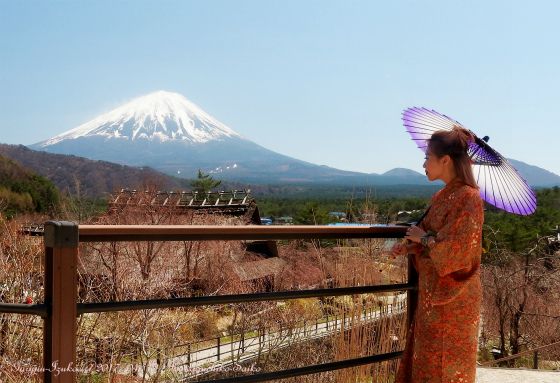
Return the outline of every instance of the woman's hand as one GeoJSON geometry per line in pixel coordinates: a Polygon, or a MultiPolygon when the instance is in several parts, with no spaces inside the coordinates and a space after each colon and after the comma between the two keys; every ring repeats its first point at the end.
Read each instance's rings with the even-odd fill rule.
{"type": "Polygon", "coordinates": [[[426,236],[426,232],[417,226],[410,226],[407,230],[405,237],[405,239],[407,239],[412,242],[418,243],[420,244],[421,243],[421,239],[425,234],[426,236]]]}
{"type": "Polygon", "coordinates": [[[391,250],[391,254],[393,257],[402,255],[406,255],[406,246],[403,242],[399,241],[393,245],[393,246],[391,250]]]}
{"type": "Polygon", "coordinates": [[[418,245],[409,241],[405,240],[398,242],[394,244],[391,250],[391,254],[393,257],[413,253],[417,250],[418,246],[418,245]]]}

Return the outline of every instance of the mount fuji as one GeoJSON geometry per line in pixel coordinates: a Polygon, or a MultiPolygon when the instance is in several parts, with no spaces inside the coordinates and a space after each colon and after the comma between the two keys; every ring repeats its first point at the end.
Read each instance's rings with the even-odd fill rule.
{"type": "Polygon", "coordinates": [[[163,91],[159,91],[136,99],[110,112],[104,114],[76,128],[61,134],[38,144],[41,147],[51,147],[65,140],[99,136],[107,140],[112,139],[131,141],[147,140],[160,142],[173,141],[179,141],[191,144],[202,144],[210,141],[231,138],[241,138],[241,136],[205,112],[180,94],[163,91]]]}
{"type": "Polygon", "coordinates": [[[269,150],[245,138],[216,119],[178,93],[159,91],[134,99],[128,103],[64,133],[30,146],[33,149],[62,154],[69,154],[135,166],[148,166],[168,174],[190,178],[195,176],[198,169],[225,179],[262,183],[283,182],[372,183],[424,183],[424,175],[400,177],[394,180],[381,180],[379,175],[345,171],[301,161],[269,150]]]}

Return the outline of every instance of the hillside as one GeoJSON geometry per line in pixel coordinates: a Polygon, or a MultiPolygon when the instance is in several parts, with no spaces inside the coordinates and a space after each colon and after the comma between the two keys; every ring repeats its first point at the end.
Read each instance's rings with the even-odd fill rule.
{"type": "Polygon", "coordinates": [[[133,188],[154,187],[167,190],[185,188],[186,180],[181,180],[170,177],[148,168],[136,168],[103,161],[90,160],[71,155],[54,154],[31,150],[22,145],[12,145],[0,144],[0,155],[7,157],[49,179],[63,192],[74,194],[79,193],[88,197],[102,197],[121,188],[133,188]]]}
{"type": "Polygon", "coordinates": [[[59,195],[55,185],[46,178],[36,174],[10,159],[0,155],[0,210],[9,216],[22,212],[48,212],[58,204],[59,200],[59,195]]]}
{"type": "Polygon", "coordinates": [[[545,169],[516,160],[512,159],[508,159],[513,166],[514,166],[527,182],[530,185],[534,187],[545,187],[560,186],[560,176],[556,174],[545,169]]]}

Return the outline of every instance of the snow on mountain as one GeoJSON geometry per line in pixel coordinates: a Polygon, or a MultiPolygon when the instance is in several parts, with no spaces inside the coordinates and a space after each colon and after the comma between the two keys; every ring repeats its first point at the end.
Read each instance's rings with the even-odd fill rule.
{"type": "Polygon", "coordinates": [[[239,134],[214,118],[180,94],[164,91],[158,91],[135,99],[126,104],[100,116],[73,129],[37,144],[41,148],[56,144],[64,140],[95,136],[128,140],[132,141],[140,139],[155,140],[162,142],[169,141],[180,141],[194,143],[204,143],[225,138],[242,138],[239,134]]]}

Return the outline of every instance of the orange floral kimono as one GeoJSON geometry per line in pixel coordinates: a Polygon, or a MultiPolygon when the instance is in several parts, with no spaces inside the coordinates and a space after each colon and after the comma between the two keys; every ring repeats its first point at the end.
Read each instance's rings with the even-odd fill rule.
{"type": "Polygon", "coordinates": [[[419,226],[424,230],[437,233],[435,244],[430,250],[418,245],[413,256],[413,264],[419,275],[419,288],[418,303],[413,322],[408,331],[405,351],[400,361],[396,383],[475,383],[479,317],[482,294],[480,275],[481,248],[483,216],[483,203],[478,190],[456,180],[449,183],[433,196],[430,210],[419,226]]]}

